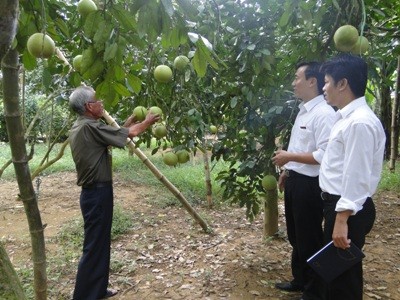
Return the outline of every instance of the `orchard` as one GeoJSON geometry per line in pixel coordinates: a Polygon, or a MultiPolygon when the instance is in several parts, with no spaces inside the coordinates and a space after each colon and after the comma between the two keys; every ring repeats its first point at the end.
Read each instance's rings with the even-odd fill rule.
{"type": "MultiPolygon", "coordinates": [[[[39,0],[21,1],[11,0],[0,2],[1,29],[0,56],[2,63],[2,105],[5,122],[0,123],[0,137],[14,150],[12,160],[20,162],[26,169],[18,167],[17,182],[32,182],[27,160],[26,141],[45,141],[51,149],[60,141],[67,144],[68,131],[73,121],[68,105],[68,97],[73,89],[83,84],[94,87],[97,98],[103,100],[104,108],[121,124],[133,114],[139,122],[150,112],[161,116],[161,120],[134,141],[136,147],[149,151],[149,161],[159,157],[175,172],[193,157],[204,155],[205,169],[214,172],[213,165],[220,161],[226,163],[226,169],[217,171],[213,184],[221,187],[220,201],[242,208],[244,216],[249,221],[257,220],[263,212],[266,190],[275,192],[278,172],[270,159],[277,147],[287,146],[289,135],[298,107],[291,84],[297,61],[323,61],[341,52],[347,52],[364,57],[370,68],[370,80],[366,97],[371,107],[377,112],[388,134],[387,154],[398,147],[398,107],[393,96],[396,92],[397,58],[400,54],[399,41],[399,7],[388,1],[363,0],[359,2],[343,0],[330,1],[240,1],[179,0],[119,1],[88,0],[72,1],[49,0],[45,2],[39,0]],[[34,129],[45,121],[49,124],[40,135],[34,129]]],[[[45,262],[43,228],[37,206],[26,209],[32,232],[42,239],[32,255],[45,262]]],[[[31,171],[44,174],[47,166],[57,162],[47,156],[41,159],[41,165],[31,171]]],[[[32,187],[22,193],[24,205],[37,205],[24,199],[35,199],[36,195],[32,187]]],[[[45,267],[35,265],[35,277],[46,273],[45,267]]],[[[43,299],[44,288],[37,291],[37,299],[43,299]]],[[[35,279],[42,283],[34,286],[42,286],[45,278],[35,279]]]]}

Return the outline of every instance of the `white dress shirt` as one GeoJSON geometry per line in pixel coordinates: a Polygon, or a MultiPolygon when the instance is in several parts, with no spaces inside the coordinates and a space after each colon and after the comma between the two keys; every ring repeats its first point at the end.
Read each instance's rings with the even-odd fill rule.
{"type": "MultiPolygon", "coordinates": [[[[335,120],[335,111],[331,106],[327,104],[323,96],[320,95],[304,103],[303,101],[299,106],[300,110],[297,116],[294,124],[292,128],[288,149],[287,151],[293,153],[312,153],[315,160],[319,163],[321,163],[328,141],[330,132],[335,120]]],[[[284,169],[292,170],[301,174],[313,177],[319,176],[319,164],[313,165],[295,162],[291,161],[284,165],[284,169]]]]}
{"type": "Polygon", "coordinates": [[[336,211],[351,210],[353,215],[361,210],[366,199],[374,194],[378,185],[380,179],[382,168],[386,137],[381,122],[366,103],[365,96],[354,100],[344,107],[336,112],[337,116],[337,121],[332,129],[328,145],[322,161],[319,180],[321,189],[329,193],[341,196],[336,206],[336,211]]]}

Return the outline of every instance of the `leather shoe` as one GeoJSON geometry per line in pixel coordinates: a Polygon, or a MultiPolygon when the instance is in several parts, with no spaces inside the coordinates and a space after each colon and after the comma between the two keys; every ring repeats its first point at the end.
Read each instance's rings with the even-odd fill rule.
{"type": "Polygon", "coordinates": [[[114,296],[118,293],[118,291],[113,289],[107,289],[106,294],[103,298],[100,299],[105,299],[110,298],[114,296]]]}
{"type": "Polygon", "coordinates": [[[276,283],[275,286],[276,288],[284,291],[293,292],[303,291],[303,287],[301,286],[292,284],[292,282],[279,282],[281,283],[276,283]]]}

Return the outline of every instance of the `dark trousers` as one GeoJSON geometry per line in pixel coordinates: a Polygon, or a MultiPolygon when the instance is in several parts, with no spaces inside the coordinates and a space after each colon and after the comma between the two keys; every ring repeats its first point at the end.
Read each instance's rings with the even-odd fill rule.
{"type": "Polygon", "coordinates": [[[76,300],[94,300],[99,299],[105,296],[108,284],[109,276],[111,233],[113,210],[113,189],[111,183],[109,186],[87,189],[83,188],[80,197],[80,204],[84,222],[84,232],[83,253],[79,263],[73,299],[76,300]]]}
{"type": "MultiPolygon", "coordinates": [[[[337,278],[327,285],[327,295],[326,299],[331,300],[361,300],[363,297],[363,278],[362,261],[352,267],[337,278]]],[[[362,210],[355,215],[349,217],[347,224],[348,224],[348,238],[361,249],[365,243],[365,238],[372,228],[375,220],[376,213],[374,204],[371,198],[368,198],[365,203],[362,210]]],[[[326,243],[331,242],[336,215],[335,207],[337,201],[328,201],[324,200],[324,216],[325,220],[324,231],[324,238],[326,243]]]]}
{"type": "Polygon", "coordinates": [[[318,177],[312,177],[301,175],[297,173],[292,174],[285,180],[285,193],[284,197],[285,203],[285,214],[288,238],[292,247],[291,266],[293,278],[292,284],[304,287],[303,299],[321,299],[323,294],[322,286],[320,277],[309,267],[306,261],[310,257],[323,246],[323,231],[322,227],[323,213],[323,203],[320,195],[321,191],[319,186],[318,177]]]}

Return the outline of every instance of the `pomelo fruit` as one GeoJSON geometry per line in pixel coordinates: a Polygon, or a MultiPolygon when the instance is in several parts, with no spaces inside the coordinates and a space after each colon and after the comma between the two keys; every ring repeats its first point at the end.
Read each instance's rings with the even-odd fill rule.
{"type": "Polygon", "coordinates": [[[183,55],[180,55],[176,57],[173,64],[175,69],[179,71],[184,71],[187,66],[189,62],[189,58],[183,55]]]}
{"type": "Polygon", "coordinates": [[[73,59],[72,66],[73,64],[74,69],[78,72],[80,72],[81,68],[82,60],[83,55],[76,55],[73,59]]]}
{"type": "Polygon", "coordinates": [[[354,26],[350,25],[344,25],[340,27],[339,27],[334,34],[334,37],[333,37],[336,49],[340,51],[348,52],[349,51],[354,47],[357,42],[359,37],[358,32],[358,31],[354,26]]]}
{"type": "Polygon", "coordinates": [[[163,154],[163,161],[166,165],[171,166],[175,166],[178,162],[178,157],[175,153],[171,152],[166,152],[168,153],[163,154]]]}
{"type": "Polygon", "coordinates": [[[88,14],[97,10],[97,6],[96,5],[92,0],[80,0],[77,5],[77,7],[78,13],[84,17],[86,17],[88,14]]]}
{"type": "Polygon", "coordinates": [[[153,127],[152,131],[154,136],[158,139],[160,139],[166,136],[168,131],[167,130],[166,126],[162,124],[158,124],[154,126],[153,127]]]}
{"type": "Polygon", "coordinates": [[[182,164],[188,162],[190,159],[190,155],[188,151],[183,149],[178,151],[177,150],[176,154],[178,158],[178,162],[182,164]]]}
{"type": "Polygon", "coordinates": [[[355,54],[356,55],[364,54],[368,51],[369,47],[369,42],[367,38],[363,36],[360,36],[354,47],[351,49],[351,53],[355,54]]]}
{"type": "Polygon", "coordinates": [[[171,81],[172,79],[173,74],[171,69],[168,66],[164,65],[159,65],[155,68],[154,73],[154,78],[159,82],[163,83],[167,83],[171,81]]]}
{"type": "Polygon", "coordinates": [[[141,121],[143,121],[146,117],[147,113],[147,109],[143,106],[138,106],[134,108],[133,113],[136,117],[136,120],[141,121]]]}
{"type": "Polygon", "coordinates": [[[265,190],[270,191],[268,190],[273,190],[277,188],[277,181],[275,177],[276,176],[270,175],[265,175],[262,179],[262,185],[265,190]]]}
{"type": "Polygon", "coordinates": [[[54,54],[55,50],[55,44],[54,42],[49,36],[42,33],[34,33],[34,34],[30,36],[27,42],[27,48],[29,53],[37,58],[49,58],[54,54]]]}

